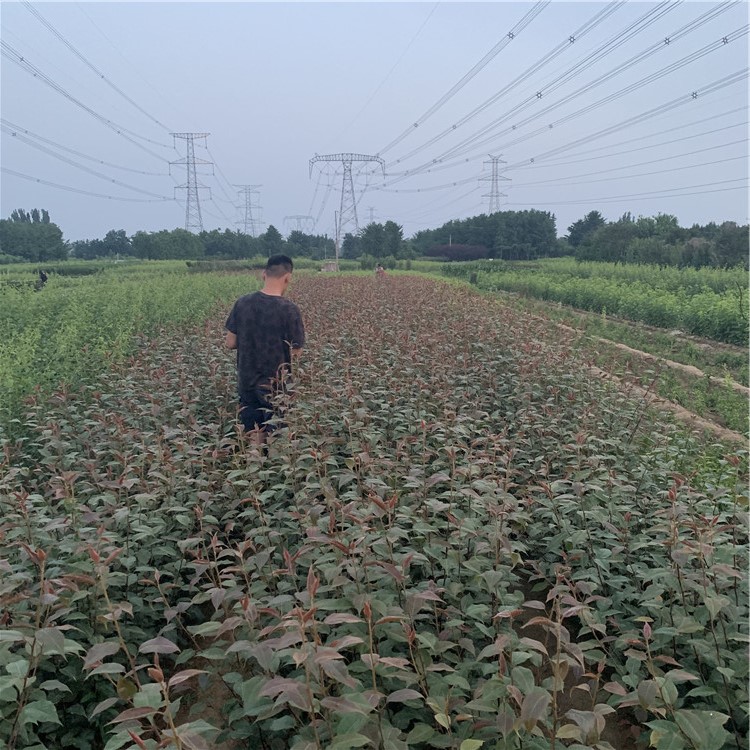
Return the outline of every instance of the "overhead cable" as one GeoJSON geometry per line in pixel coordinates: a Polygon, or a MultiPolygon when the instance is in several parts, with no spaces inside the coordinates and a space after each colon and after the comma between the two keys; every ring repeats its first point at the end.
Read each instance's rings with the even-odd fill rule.
{"type": "MultiPolygon", "coordinates": [[[[79,59],[97,75],[102,80],[124,99],[153,122],[169,132],[173,131],[148,112],[126,94],[92,63],[47,20],[43,17],[33,5],[27,0],[23,0],[23,5],[79,59]]],[[[164,144],[158,144],[170,148],[164,144]]]]}
{"type": "Polygon", "coordinates": [[[57,153],[46,147],[27,138],[21,134],[13,131],[5,125],[0,125],[2,131],[31,146],[79,169],[108,182],[142,194],[157,198],[164,197],[151,192],[125,183],[74,161],[63,155],[57,153]]]}
{"type": "Polygon", "coordinates": [[[9,121],[4,118],[0,118],[0,122],[12,130],[53,146],[56,148],[102,165],[130,172],[147,176],[169,176],[169,173],[160,173],[134,169],[130,167],[116,164],[96,158],[79,151],[72,149],[47,138],[43,137],[17,125],[9,121]]]}
{"type": "Polygon", "coordinates": [[[149,149],[135,139],[135,137],[161,146],[165,145],[144,137],[121,126],[100,114],[74,97],[65,89],[31,63],[21,54],[5,41],[0,40],[0,48],[3,55],[17,64],[27,72],[53,89],[119,135],[133,144],[163,162],[163,157],[149,149]]]}
{"type": "Polygon", "coordinates": [[[548,53],[488,99],[429,140],[397,159],[393,160],[393,163],[400,163],[410,158],[445,137],[453,133],[460,127],[491,106],[520,85],[571,47],[571,45],[583,38],[600,23],[621,8],[628,0],[621,0],[607,4],[583,25],[574,31],[548,53]]]}
{"type": "Polygon", "coordinates": [[[411,125],[398,136],[378,152],[378,156],[382,156],[420,126],[436,112],[485,67],[524,29],[550,4],[551,0],[542,0],[534,5],[514,27],[455,84],[436,102],[411,125]]]}
{"type": "Polygon", "coordinates": [[[0,165],[0,171],[21,178],[45,185],[60,189],[85,195],[113,200],[129,202],[150,203],[173,201],[175,198],[167,197],[163,197],[155,199],[144,199],[125,197],[120,197],[97,193],[68,186],[59,184],[18,172],[0,165]]]}
{"type": "MultiPolygon", "coordinates": [[[[673,9],[678,4],[666,2],[661,4],[634,23],[624,32],[610,39],[581,61],[561,74],[549,84],[543,87],[472,135],[447,150],[431,161],[401,173],[405,176],[423,171],[427,167],[443,163],[447,159],[461,156],[473,150],[483,149],[500,136],[514,132],[531,122],[589,92],[656,53],[665,49],[675,40],[695,30],[732,6],[729,1],[702,14],[668,36],[669,42],[663,41],[653,44],[634,56],[541,110],[497,132],[497,128],[515,115],[547,97],[582,71],[582,63],[596,62],[613,51],[656,20],[653,14],[661,8],[661,15],[673,9]]],[[[509,146],[527,140],[589,110],[603,105],[661,77],[728,43],[729,39],[723,38],[696,53],[615,93],[555,123],[550,123],[506,145],[509,146]]],[[[738,29],[731,38],[738,38],[743,35],[743,29],[738,29]]]]}

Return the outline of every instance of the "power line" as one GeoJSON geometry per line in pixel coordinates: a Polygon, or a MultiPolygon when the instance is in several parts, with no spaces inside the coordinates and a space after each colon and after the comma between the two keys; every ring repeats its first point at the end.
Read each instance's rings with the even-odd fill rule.
{"type": "Polygon", "coordinates": [[[439,5],[441,0],[438,0],[433,6],[429,13],[404,49],[401,54],[380,83],[357,113],[338,135],[335,140],[339,141],[343,135],[358,119],[367,108],[400,63],[408,51],[419,36],[439,5]]]}
{"type": "Polygon", "coordinates": [[[455,132],[459,128],[505,96],[527,80],[534,74],[550,63],[561,54],[569,49],[571,45],[583,38],[599,24],[621,8],[627,0],[609,3],[590,20],[567,36],[563,41],[512,81],[467,114],[423,144],[417,147],[398,159],[394,160],[394,163],[399,163],[408,159],[447,136],[455,132]]]}
{"type": "Polygon", "coordinates": [[[524,161],[511,165],[508,169],[514,169],[528,163],[535,163],[571,149],[584,143],[588,144],[592,141],[619,131],[663,113],[688,104],[722,89],[747,79],[750,69],[748,67],[710,83],[704,87],[678,97],[666,103],[609,127],[605,128],[561,146],[549,150],[524,161]]]}
{"type": "Polygon", "coordinates": [[[10,134],[17,139],[35,148],[77,168],[88,173],[113,184],[147,195],[158,198],[164,197],[156,194],[128,184],[85,166],[78,163],[60,154],[56,153],[42,145],[38,144],[22,135],[15,132],[3,124],[0,128],[5,132],[10,134]]]}
{"type": "MultiPolygon", "coordinates": [[[[636,198],[640,199],[682,197],[693,195],[699,195],[705,193],[722,192],[748,188],[748,177],[735,179],[667,189],[663,190],[621,195],[562,201],[545,201],[543,205],[576,205],[583,204],[594,205],[605,202],[616,202],[623,199],[631,199],[636,198]],[[729,184],[743,182],[747,184],[734,187],[711,190],[701,190],[703,188],[729,184]],[[666,194],[681,190],[697,190],[701,189],[697,192],[680,193],[673,195],[666,194]]],[[[539,201],[535,203],[510,203],[506,205],[514,206],[539,205],[539,201]]]]}
{"type": "Polygon", "coordinates": [[[51,187],[90,196],[120,201],[146,203],[153,203],[169,201],[173,201],[175,198],[166,197],[162,197],[158,199],[143,199],[124,197],[120,197],[97,193],[68,186],[52,182],[15,171],[0,165],[0,171],[4,172],[11,175],[51,187]]]}
{"type": "MultiPolygon", "coordinates": [[[[621,155],[630,155],[637,152],[668,145],[673,145],[680,142],[718,133],[726,130],[749,125],[747,121],[686,136],[639,147],[628,149],[622,151],[608,152],[602,155],[585,157],[585,154],[595,153],[631,143],[641,142],[646,138],[658,136],[708,121],[716,121],[716,115],[711,117],[674,127],[669,129],[630,139],[606,146],[585,151],[568,161],[562,161],[552,160],[545,164],[526,165],[524,169],[545,168],[563,166],[589,161],[599,161],[604,158],[609,158],[621,155]]],[[[746,108],[742,107],[725,114],[735,113],[740,111],[745,112],[746,108]]],[[[725,144],[720,144],[717,148],[725,144]]]]}
{"type": "Polygon", "coordinates": [[[7,42],[0,40],[0,47],[3,55],[14,62],[27,72],[53,89],[119,135],[150,155],[162,161],[163,157],[149,149],[134,139],[138,138],[160,146],[165,145],[140,135],[121,126],[100,114],[73,96],[65,89],[27,60],[7,42]]]}
{"type": "Polygon", "coordinates": [[[25,7],[79,59],[117,93],[129,103],[153,122],[169,132],[169,128],[162,123],[139,105],[127,95],[93,64],[47,20],[40,14],[28,0],[22,0],[25,7]]]}
{"type": "MultiPolygon", "coordinates": [[[[442,153],[439,157],[403,173],[403,177],[415,174],[444,161],[448,158],[462,155],[473,149],[485,148],[501,135],[512,133],[531,122],[581,96],[657,52],[665,49],[669,45],[662,42],[649,46],[645,50],[542,110],[498,132],[492,132],[518,112],[547,96],[582,71],[582,63],[597,61],[619,47],[624,42],[657,20],[652,14],[661,8],[661,15],[676,7],[677,3],[665,2],[645,15],[623,33],[614,37],[571,68],[561,74],[550,84],[528,97],[521,103],[458,144],[442,153]]],[[[561,124],[571,119],[610,102],[662,77],[706,54],[728,44],[724,36],[721,40],[626,87],[574,113],[500,146],[504,150],[561,124]]],[[[724,4],[705,13],[671,34],[668,38],[673,41],[695,30],[728,8],[732,3],[724,4]]],[[[736,38],[748,32],[746,27],[733,33],[731,37],[736,38]]]]}
{"type": "Polygon", "coordinates": [[[549,5],[551,0],[542,0],[534,5],[515,26],[448,91],[412,124],[393,140],[378,152],[378,156],[384,154],[400,142],[420,126],[436,112],[485,67],[524,29],[549,5]]]}
{"type": "Polygon", "coordinates": [[[102,165],[130,172],[147,176],[169,176],[169,173],[159,173],[135,169],[96,158],[58,143],[57,142],[34,133],[9,121],[4,118],[0,118],[0,122],[15,132],[10,133],[15,136],[18,133],[23,133],[24,135],[55,147],[59,149],[102,165]]]}
{"type": "Polygon", "coordinates": [[[514,183],[514,187],[534,187],[547,184],[586,184],[614,179],[627,179],[633,177],[647,176],[703,166],[708,166],[740,159],[748,159],[748,154],[744,155],[706,162],[694,165],[688,165],[633,175],[625,175],[618,177],[613,177],[602,180],[590,180],[585,183],[568,183],[567,180],[574,180],[583,177],[594,176],[657,163],[703,152],[722,148],[740,143],[747,144],[746,138],[736,141],[690,152],[628,165],[576,175],[570,175],[560,178],[527,183],[514,183]]]}

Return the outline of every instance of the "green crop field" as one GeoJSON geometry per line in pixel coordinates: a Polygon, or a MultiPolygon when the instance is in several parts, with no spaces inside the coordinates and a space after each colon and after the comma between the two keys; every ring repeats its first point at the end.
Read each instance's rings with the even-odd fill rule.
{"type": "MultiPolygon", "coordinates": [[[[308,333],[286,429],[261,456],[235,430],[234,356],[221,348],[223,322],[233,298],[257,283],[249,274],[169,273],[167,265],[155,274],[53,279],[41,293],[20,291],[11,313],[25,323],[27,339],[44,352],[42,328],[55,334],[59,353],[92,347],[91,371],[46,371],[45,390],[24,401],[13,438],[4,439],[0,491],[0,736],[10,748],[254,748],[308,750],[444,748],[459,750],[572,747],[716,750],[748,747],[748,616],[747,451],[718,443],[705,443],[591,373],[585,352],[549,322],[466,287],[418,276],[299,275],[290,292],[303,311],[308,333]],[[115,333],[94,344],[91,330],[115,333]],[[49,390],[56,376],[68,385],[49,390]]],[[[38,361],[28,354],[28,385],[38,361]]]]}
{"type": "Polygon", "coordinates": [[[442,271],[447,275],[467,279],[473,275],[479,288],[503,290],[566,304],[581,309],[610,315],[668,329],[680,329],[687,333],[745,347],[748,340],[748,275],[745,269],[700,269],[605,263],[582,263],[569,259],[549,259],[543,261],[516,263],[500,261],[486,261],[447,264],[442,271]]]}

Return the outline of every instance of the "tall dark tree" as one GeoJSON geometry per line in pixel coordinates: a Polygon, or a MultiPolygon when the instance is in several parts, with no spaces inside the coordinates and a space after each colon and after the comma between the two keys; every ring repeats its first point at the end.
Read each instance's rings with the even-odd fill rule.
{"type": "Polygon", "coordinates": [[[360,231],[360,244],[363,253],[373,257],[380,258],[384,256],[384,239],[385,237],[383,225],[374,222],[369,224],[360,231]]]}
{"type": "Polygon", "coordinates": [[[0,253],[21,258],[34,262],[41,262],[55,260],[62,260],[68,258],[68,250],[63,238],[62,232],[58,226],[50,221],[49,216],[46,210],[33,209],[29,212],[22,209],[17,209],[11,212],[9,219],[0,220],[0,253]]]}
{"type": "Polygon", "coordinates": [[[392,220],[387,220],[383,226],[383,256],[401,257],[401,253],[403,240],[403,228],[392,220]]]}
{"type": "Polygon", "coordinates": [[[568,227],[567,241],[574,248],[583,244],[590,235],[599,228],[605,224],[605,220],[598,211],[591,211],[582,219],[575,222],[568,227]]]}
{"type": "Polygon", "coordinates": [[[351,233],[346,233],[342,241],[341,250],[341,254],[343,258],[352,259],[358,258],[363,254],[360,238],[351,233]]]}
{"type": "Polygon", "coordinates": [[[265,233],[260,236],[261,245],[263,249],[264,253],[267,257],[284,252],[284,241],[280,233],[273,225],[269,225],[265,233]]]}

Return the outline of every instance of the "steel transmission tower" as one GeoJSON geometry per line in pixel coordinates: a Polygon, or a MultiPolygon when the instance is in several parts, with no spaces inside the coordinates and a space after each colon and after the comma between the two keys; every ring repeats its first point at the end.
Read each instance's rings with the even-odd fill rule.
{"type": "Polygon", "coordinates": [[[293,225],[295,230],[309,234],[314,230],[314,218],[310,215],[290,215],[283,218],[285,229],[293,225]]]}
{"type": "Polygon", "coordinates": [[[489,155],[491,161],[485,161],[484,164],[492,164],[492,169],[491,176],[483,177],[480,178],[481,181],[491,181],[490,192],[481,197],[489,197],[489,206],[488,213],[491,214],[500,211],[500,197],[508,197],[499,191],[499,180],[508,181],[510,179],[499,175],[499,164],[505,164],[506,162],[502,161],[499,156],[495,156],[489,155]]]}
{"type": "Polygon", "coordinates": [[[243,218],[235,223],[243,227],[244,233],[254,237],[258,236],[258,225],[260,221],[259,212],[261,207],[255,199],[259,194],[258,188],[262,185],[253,185],[241,184],[243,185],[233,185],[238,188],[238,195],[244,203],[239,207],[244,210],[243,218]]]}
{"type": "Polygon", "coordinates": [[[311,177],[313,166],[316,162],[341,162],[343,166],[343,173],[340,208],[336,225],[336,248],[340,246],[340,238],[345,227],[353,224],[355,234],[359,231],[359,226],[357,212],[357,203],[352,176],[352,162],[374,162],[379,163],[384,176],[385,163],[383,159],[377,156],[352,153],[337,153],[339,154],[315,155],[309,162],[309,171],[311,177]]]}
{"type": "Polygon", "coordinates": [[[196,164],[213,166],[212,162],[195,157],[194,143],[195,139],[206,139],[210,133],[171,133],[174,139],[181,139],[186,141],[186,157],[170,163],[170,173],[172,165],[186,165],[187,179],[185,184],[176,186],[174,190],[181,189],[187,190],[185,230],[203,232],[203,226],[199,198],[199,189],[211,189],[206,186],[198,184],[196,164]]]}

